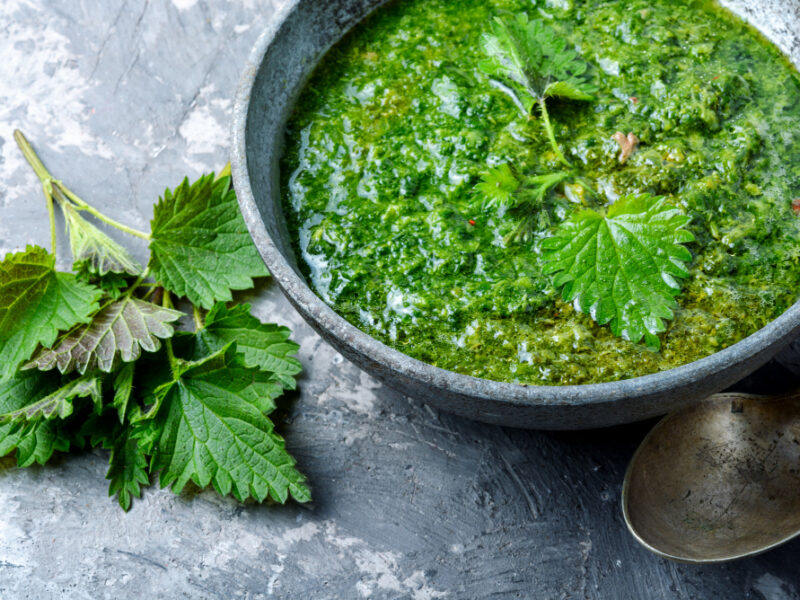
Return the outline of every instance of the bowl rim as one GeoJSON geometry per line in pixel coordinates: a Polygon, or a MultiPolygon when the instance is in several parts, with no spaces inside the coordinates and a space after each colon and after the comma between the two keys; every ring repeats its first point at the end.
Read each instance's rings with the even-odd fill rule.
{"type": "Polygon", "coordinates": [[[266,229],[251,187],[247,157],[246,133],[252,92],[266,54],[281,28],[293,11],[297,10],[304,0],[290,0],[275,13],[251,50],[237,88],[231,126],[232,139],[231,164],[233,179],[241,211],[254,242],[276,283],[305,320],[318,331],[325,331],[350,346],[354,352],[365,357],[382,368],[399,374],[409,380],[422,381],[439,389],[506,405],[526,407],[549,405],[584,406],[607,403],[631,397],[664,393],[680,386],[686,386],[743,362],[773,347],[784,333],[800,327],[800,299],[774,320],[737,343],[701,359],[660,372],[609,382],[558,386],[532,385],[495,381],[450,371],[413,358],[379,341],[346,320],[315,294],[303,277],[299,276],[280,251],[266,229]]]}

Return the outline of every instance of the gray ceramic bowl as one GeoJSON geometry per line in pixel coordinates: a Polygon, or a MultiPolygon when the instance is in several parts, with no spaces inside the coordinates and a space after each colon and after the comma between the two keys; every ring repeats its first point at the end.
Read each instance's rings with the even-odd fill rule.
{"type": "MultiPolygon", "coordinates": [[[[242,212],[257,246],[278,285],[309,324],[348,359],[379,380],[404,393],[451,412],[482,421],[518,427],[542,429],[583,429],[636,421],[661,414],[724,389],[765,363],[800,331],[800,302],[760,331],[737,344],[701,360],[660,373],[617,382],[575,386],[526,386],[483,380],[443,370],[411,358],[379,342],[341,318],[310,289],[297,267],[281,208],[278,174],[285,124],[293,104],[321,56],[355,24],[386,0],[290,0],[273,20],[252,51],[240,85],[234,112],[232,168],[242,212]]],[[[800,0],[728,0],[723,3],[756,25],[798,65],[800,54],[800,0]]]]}

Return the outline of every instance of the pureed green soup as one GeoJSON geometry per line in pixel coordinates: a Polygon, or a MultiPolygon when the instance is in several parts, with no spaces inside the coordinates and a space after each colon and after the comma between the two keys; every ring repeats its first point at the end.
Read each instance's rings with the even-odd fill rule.
{"type": "Polygon", "coordinates": [[[552,1],[537,6],[529,0],[405,0],[380,8],[327,54],[302,94],[288,126],[282,172],[284,206],[302,268],[316,293],[351,323],[402,352],[439,367],[491,380],[550,385],[577,384],[618,380],[660,371],[696,360],[735,343],[773,320],[796,301],[800,287],[800,249],[795,198],[800,197],[800,91],[797,74],[780,53],[749,27],[711,2],[678,0],[552,1]],[[623,195],[644,192],[661,196],[691,218],[688,273],[657,351],[619,337],[566,302],[542,267],[541,242],[565,219],[584,207],[603,212],[623,195]],[[495,16],[521,13],[546,22],[590,65],[584,79],[596,86],[595,102],[546,101],[559,146],[585,185],[565,182],[548,191],[546,219],[488,204],[478,185],[491,169],[507,163],[520,172],[549,173],[561,169],[535,109],[526,117],[504,88],[478,67],[485,56],[480,40],[495,16]],[[641,143],[625,164],[620,163],[615,132],[634,133],[641,143]]]}

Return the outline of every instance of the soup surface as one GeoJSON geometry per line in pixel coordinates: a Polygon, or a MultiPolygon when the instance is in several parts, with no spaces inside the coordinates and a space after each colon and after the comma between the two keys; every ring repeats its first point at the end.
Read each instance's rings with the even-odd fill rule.
{"type": "Polygon", "coordinates": [[[281,170],[283,202],[300,265],[317,294],[353,324],[403,353],[446,369],[493,380],[546,385],[580,384],[624,379],[664,370],[707,356],[758,330],[796,302],[800,285],[800,125],[800,87],[797,74],[779,52],[745,24],[711,2],[677,0],[527,0],[405,0],[380,8],[327,54],[302,93],[289,124],[281,170]],[[602,211],[623,195],[646,192],[661,195],[691,218],[690,269],[657,351],[621,338],[566,303],[542,269],[539,244],[562,221],[584,205],[602,211]],[[490,169],[505,164],[535,172],[549,173],[559,166],[536,112],[529,116],[478,67],[484,56],[480,41],[495,16],[523,12],[555,29],[590,64],[586,79],[597,87],[595,102],[547,101],[560,149],[597,194],[587,197],[562,184],[549,192],[551,220],[531,225],[530,236],[513,237],[525,216],[488,204],[476,186],[490,169]],[[641,144],[623,165],[614,132],[635,133],[641,144]]]}

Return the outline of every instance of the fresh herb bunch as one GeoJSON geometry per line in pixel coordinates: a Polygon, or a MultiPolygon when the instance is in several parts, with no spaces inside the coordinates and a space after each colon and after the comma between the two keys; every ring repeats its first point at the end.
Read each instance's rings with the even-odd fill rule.
{"type": "Polygon", "coordinates": [[[529,174],[519,165],[502,164],[485,173],[475,189],[485,199],[484,206],[521,213],[520,224],[504,239],[505,243],[529,241],[534,230],[538,235],[536,252],[543,273],[552,276],[552,283],[564,299],[602,326],[608,324],[614,334],[636,343],[643,339],[649,350],[660,350],[659,334],[666,330],[665,320],[673,319],[682,280],[689,275],[686,265],[692,255],[683,244],[695,239],[685,227],[691,219],[663,197],[635,194],[618,199],[606,210],[583,207],[570,215],[565,202],[560,202],[555,192],[560,184],[583,206],[586,197],[599,197],[590,185],[572,168],[557,143],[546,105],[547,98],[559,97],[571,100],[592,101],[595,88],[583,79],[589,66],[542,20],[530,20],[524,13],[508,18],[496,18],[481,40],[487,58],[479,64],[482,71],[502,80],[504,90],[527,115],[538,104],[550,145],[561,163],[570,169],[541,174],[529,174]],[[554,217],[556,207],[562,215],[559,224],[554,217]]]}
{"type": "Polygon", "coordinates": [[[91,207],[50,174],[18,130],[14,137],[42,183],[50,219],[52,253],[35,246],[6,256],[0,264],[0,455],[16,452],[18,465],[45,464],[55,452],[98,445],[110,450],[110,491],[126,511],[153,475],[178,494],[190,480],[202,489],[211,483],[220,495],[231,493],[239,500],[309,501],[309,489],[268,416],[276,408],[275,399],[294,387],[301,368],[288,328],[259,322],[246,304],[230,306],[232,291],[253,288],[253,278],[268,276],[243,222],[228,172],[205,175],[191,185],[186,179],[173,191],[168,190],[155,206],[150,235],[122,225],[91,207]],[[115,228],[148,241],[151,254],[147,268],[142,268],[124,247],[112,240],[82,216],[84,212],[115,228]],[[63,211],[74,261],[72,274],[55,270],[56,234],[53,209],[56,202],[63,211]],[[186,298],[191,305],[195,331],[176,331],[175,326],[185,314],[173,306],[173,297],[186,298]]]}

